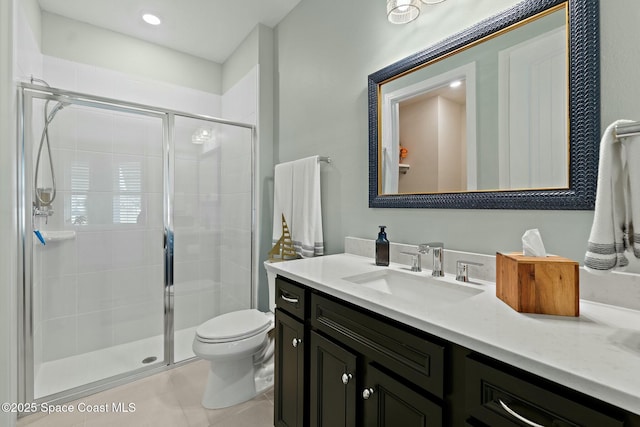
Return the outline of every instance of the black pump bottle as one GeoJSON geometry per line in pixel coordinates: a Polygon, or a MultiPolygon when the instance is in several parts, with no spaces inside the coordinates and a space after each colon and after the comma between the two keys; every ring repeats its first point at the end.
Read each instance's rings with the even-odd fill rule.
{"type": "Polygon", "coordinates": [[[382,225],[381,224],[379,233],[375,243],[376,247],[375,256],[376,265],[381,266],[389,266],[389,243],[385,230],[386,226],[382,225]]]}

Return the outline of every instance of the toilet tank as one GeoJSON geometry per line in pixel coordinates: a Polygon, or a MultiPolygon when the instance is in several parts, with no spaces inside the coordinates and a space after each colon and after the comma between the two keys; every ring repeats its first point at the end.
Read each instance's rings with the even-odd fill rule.
{"type": "MultiPolygon", "coordinates": [[[[268,287],[269,309],[272,313],[275,313],[276,301],[276,291],[275,289],[276,273],[272,273],[267,270],[268,287]]],[[[269,262],[265,261],[265,265],[269,262]]]]}

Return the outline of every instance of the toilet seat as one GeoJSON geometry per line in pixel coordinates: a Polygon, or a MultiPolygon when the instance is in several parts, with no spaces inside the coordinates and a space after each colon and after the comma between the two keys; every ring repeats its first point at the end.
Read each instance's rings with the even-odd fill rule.
{"type": "Polygon", "coordinates": [[[218,316],[200,325],[196,330],[196,339],[205,343],[223,343],[235,341],[252,337],[265,332],[271,327],[272,322],[270,316],[263,312],[253,309],[247,309],[245,310],[235,311],[218,316]]]}

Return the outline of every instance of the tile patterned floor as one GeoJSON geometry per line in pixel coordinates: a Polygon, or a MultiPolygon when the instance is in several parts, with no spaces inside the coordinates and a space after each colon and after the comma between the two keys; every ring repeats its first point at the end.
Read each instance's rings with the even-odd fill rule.
{"type": "Polygon", "coordinates": [[[36,414],[21,418],[18,422],[18,427],[136,427],[269,427],[273,426],[273,393],[272,389],[250,401],[233,407],[217,410],[208,410],[202,407],[200,401],[203,393],[208,371],[208,364],[204,361],[196,361],[178,368],[173,369],[69,403],[76,409],[81,405],[107,405],[111,407],[112,403],[135,404],[135,412],[124,413],[120,412],[99,413],[77,412],[72,413],[36,414]]]}

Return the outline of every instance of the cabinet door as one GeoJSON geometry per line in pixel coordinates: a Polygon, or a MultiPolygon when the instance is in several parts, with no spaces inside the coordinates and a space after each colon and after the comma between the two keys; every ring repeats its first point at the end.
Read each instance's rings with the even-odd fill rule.
{"type": "Polygon", "coordinates": [[[310,427],[356,427],[356,366],[357,360],[355,355],[337,344],[312,331],[310,337],[310,427]]]}
{"type": "Polygon", "coordinates": [[[363,383],[362,398],[364,402],[364,427],[421,427],[442,426],[442,408],[419,392],[380,371],[371,365],[367,365],[363,383]]]}
{"type": "Polygon", "coordinates": [[[304,324],[280,310],[276,310],[275,323],[276,330],[275,343],[276,347],[275,354],[275,370],[274,393],[275,405],[274,416],[275,427],[304,427],[304,394],[305,386],[304,375],[305,371],[304,362],[304,349],[306,342],[304,335],[304,324]]]}

